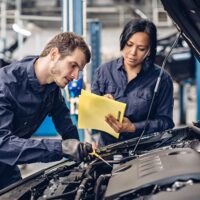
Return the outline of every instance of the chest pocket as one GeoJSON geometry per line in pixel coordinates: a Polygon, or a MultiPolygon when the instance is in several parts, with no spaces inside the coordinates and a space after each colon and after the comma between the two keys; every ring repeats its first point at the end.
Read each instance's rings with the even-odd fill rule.
{"type": "Polygon", "coordinates": [[[111,84],[108,84],[102,83],[99,85],[100,93],[104,95],[105,94],[113,94],[114,95],[115,94],[117,89],[116,86],[115,86],[111,84]]]}
{"type": "Polygon", "coordinates": [[[112,85],[109,84],[106,89],[106,93],[112,94],[116,94],[115,93],[117,89],[116,86],[112,85]]]}
{"type": "Polygon", "coordinates": [[[112,83],[100,83],[99,86],[99,90],[101,95],[108,94],[112,94],[112,96],[116,97],[116,95],[117,97],[120,91],[120,88],[119,88],[112,83]]]}
{"type": "Polygon", "coordinates": [[[140,89],[139,91],[138,89],[137,96],[137,97],[144,100],[149,101],[152,99],[153,95],[153,91],[152,91],[148,89],[140,89]]]}

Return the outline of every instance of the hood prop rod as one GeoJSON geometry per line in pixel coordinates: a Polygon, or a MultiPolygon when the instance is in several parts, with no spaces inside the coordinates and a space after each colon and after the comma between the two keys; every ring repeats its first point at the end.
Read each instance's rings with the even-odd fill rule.
{"type": "Polygon", "coordinates": [[[164,71],[164,68],[166,64],[168,58],[171,52],[176,45],[178,41],[179,37],[180,39],[181,32],[178,32],[175,40],[169,51],[162,64],[162,66],[158,77],[157,80],[154,90],[154,92],[151,102],[149,110],[147,116],[145,123],[144,128],[133,150],[133,152],[134,154],[139,144],[141,139],[145,132],[147,127],[150,115],[152,108],[152,106],[154,102],[156,94],[157,93],[161,78],[162,75],[164,71]]]}

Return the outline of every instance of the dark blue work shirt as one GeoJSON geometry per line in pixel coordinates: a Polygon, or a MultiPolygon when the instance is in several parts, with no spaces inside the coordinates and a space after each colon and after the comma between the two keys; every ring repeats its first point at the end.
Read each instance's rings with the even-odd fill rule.
{"type": "Polygon", "coordinates": [[[31,136],[40,125],[47,115],[51,116],[57,130],[63,139],[74,138],[78,139],[78,133],[76,128],[72,123],[69,111],[66,105],[60,89],[56,84],[40,85],[35,74],[34,67],[34,63],[38,57],[34,56],[29,56],[20,61],[19,61],[0,69],[0,189],[2,181],[6,180],[1,178],[7,173],[14,174],[11,169],[16,170],[15,165],[24,163],[43,162],[47,162],[60,160],[62,156],[61,140],[49,139],[30,139],[31,136]]]}
{"type": "MultiPolygon", "coordinates": [[[[160,67],[144,62],[141,70],[135,78],[128,82],[127,75],[123,65],[123,58],[118,58],[102,65],[96,70],[92,87],[92,92],[99,95],[112,94],[115,100],[126,103],[126,107],[125,116],[134,124],[136,128],[136,132],[132,133],[121,133],[119,140],[114,139],[113,137],[108,134],[104,133],[100,134],[104,144],[105,145],[116,142],[120,140],[124,140],[139,136],[143,130],[153,95],[156,82],[160,72],[160,67]]],[[[173,83],[170,75],[165,71],[162,76],[161,80],[155,100],[153,104],[147,129],[145,133],[146,134],[154,132],[161,131],[168,129],[173,128],[174,124],[172,119],[173,111],[173,83]]]]}

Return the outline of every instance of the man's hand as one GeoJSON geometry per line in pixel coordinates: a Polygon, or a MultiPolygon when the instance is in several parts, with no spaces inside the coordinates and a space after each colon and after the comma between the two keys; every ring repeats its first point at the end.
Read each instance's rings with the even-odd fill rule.
{"type": "Polygon", "coordinates": [[[85,161],[86,162],[91,160],[91,156],[88,154],[90,153],[94,152],[93,151],[92,145],[89,143],[83,143],[75,139],[67,139],[62,141],[62,148],[63,156],[71,159],[78,162],[83,161],[85,161]]]}
{"type": "Polygon", "coordinates": [[[111,115],[107,115],[109,116],[106,116],[105,120],[115,131],[115,132],[119,133],[124,132],[135,132],[136,129],[134,125],[128,118],[124,117],[122,123],[121,123],[115,118],[111,115]]]}

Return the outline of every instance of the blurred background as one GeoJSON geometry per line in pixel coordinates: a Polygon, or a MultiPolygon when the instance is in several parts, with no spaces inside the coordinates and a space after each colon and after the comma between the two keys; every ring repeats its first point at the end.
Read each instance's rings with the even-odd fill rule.
{"type": "MultiPolygon", "coordinates": [[[[90,46],[92,53],[92,58],[91,62],[85,69],[80,80],[72,83],[62,91],[70,110],[72,119],[77,125],[78,107],[78,97],[81,88],[90,89],[94,71],[101,63],[120,56],[119,43],[119,37],[124,25],[131,19],[136,18],[147,18],[153,21],[156,25],[158,29],[158,43],[156,63],[161,65],[163,60],[166,55],[176,36],[177,31],[172,21],[168,16],[159,0],[47,0],[0,0],[0,63],[0,68],[27,55],[35,55],[39,54],[44,46],[53,35],[65,31],[72,31],[83,36],[90,46]]],[[[200,116],[197,85],[198,74],[196,73],[198,64],[186,42],[180,38],[178,44],[167,61],[166,70],[171,74],[174,81],[174,121],[177,126],[183,126],[198,120],[200,116]]],[[[34,137],[59,137],[50,119],[46,118],[44,122],[36,132],[34,137]]],[[[50,164],[36,164],[32,165],[25,165],[21,166],[22,173],[24,177],[40,169],[45,167],[50,164]]],[[[79,130],[79,135],[81,140],[90,142],[95,140],[99,137],[90,130],[79,130]]]]}

